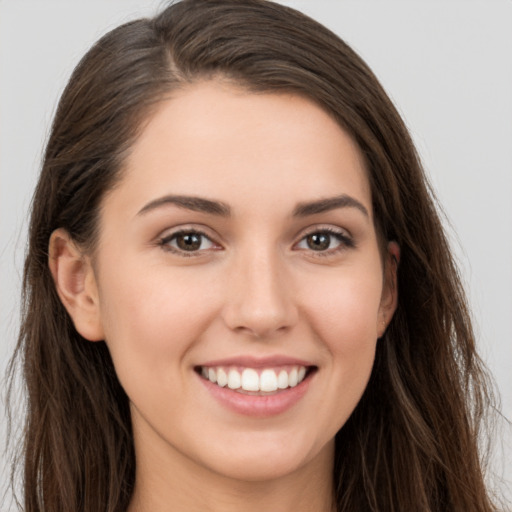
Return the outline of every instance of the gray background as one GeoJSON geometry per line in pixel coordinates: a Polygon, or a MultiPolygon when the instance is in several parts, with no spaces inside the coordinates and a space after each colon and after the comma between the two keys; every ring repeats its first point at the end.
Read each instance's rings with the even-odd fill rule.
{"type": "MultiPolygon", "coordinates": [[[[282,1],[302,10],[334,30],[360,53],[377,75],[406,120],[444,209],[453,246],[459,260],[474,314],[481,354],[492,370],[501,393],[504,415],[512,419],[512,42],[512,0],[416,0],[404,1],[338,0],[282,1]]],[[[1,375],[13,348],[18,324],[19,291],[25,242],[26,218],[44,144],[58,97],[74,66],[92,43],[106,31],[130,19],[154,13],[163,2],[154,0],[0,0],[0,333],[0,371],[1,375]]],[[[498,458],[498,465],[510,480],[512,465],[510,454],[498,458]]],[[[0,454],[0,483],[6,480],[6,456],[0,454]]],[[[0,439],[5,439],[5,417],[0,409],[0,439]]],[[[0,494],[1,512],[11,510],[0,494]]]]}

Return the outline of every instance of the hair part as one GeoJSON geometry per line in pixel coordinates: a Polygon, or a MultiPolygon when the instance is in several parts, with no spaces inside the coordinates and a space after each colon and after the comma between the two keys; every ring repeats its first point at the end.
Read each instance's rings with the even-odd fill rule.
{"type": "Polygon", "coordinates": [[[487,378],[477,353],[466,300],[433,197],[408,131],[393,105],[369,68],[337,35],[295,10],[261,0],[182,0],[151,19],[142,19],[120,26],[99,40],[77,66],[62,96],[54,120],[32,206],[27,258],[24,267],[22,323],[15,358],[22,364],[27,394],[27,413],[24,437],[24,511],[124,512],[129,504],[135,480],[135,461],[128,399],[119,383],[105,342],[91,343],[79,336],[57,295],[48,266],[48,244],[52,231],[63,227],[84,250],[94,253],[102,200],[122,177],[123,165],[138,135],[160,102],[179,89],[198,80],[225,79],[255,93],[291,93],[303,95],[323,107],[356,142],[366,162],[375,218],[384,240],[396,240],[402,249],[398,280],[399,307],[386,333],[378,342],[375,364],[367,389],[353,414],[337,435],[334,481],[338,511],[461,511],[488,512],[494,509],[485,488],[477,443],[479,429],[491,399],[487,378]]]}

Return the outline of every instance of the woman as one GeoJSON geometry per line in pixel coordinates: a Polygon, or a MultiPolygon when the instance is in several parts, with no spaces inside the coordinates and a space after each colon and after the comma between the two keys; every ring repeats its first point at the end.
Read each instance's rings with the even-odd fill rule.
{"type": "Polygon", "coordinates": [[[476,440],[487,403],[485,376],[476,352],[466,303],[432,198],[406,128],[376,79],[359,57],[328,30],[293,10],[266,2],[184,0],[152,19],[132,22],[109,33],[94,46],[75,70],[58,107],[34,199],[24,283],[26,311],[17,352],[24,362],[29,403],[25,444],[25,511],[46,510],[266,510],[494,510],[483,481],[476,440]]]}

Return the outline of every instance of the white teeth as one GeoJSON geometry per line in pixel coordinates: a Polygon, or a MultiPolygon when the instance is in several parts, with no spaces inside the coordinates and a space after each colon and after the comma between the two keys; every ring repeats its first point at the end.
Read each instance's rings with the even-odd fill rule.
{"type": "Polygon", "coordinates": [[[297,386],[306,377],[306,367],[302,366],[293,366],[279,371],[269,368],[258,370],[251,368],[245,368],[241,373],[235,368],[213,367],[201,367],[201,375],[211,382],[216,384],[221,387],[227,387],[234,390],[241,389],[251,392],[271,392],[297,386]]]}
{"type": "Polygon", "coordinates": [[[241,387],[241,377],[240,373],[236,370],[235,369],[231,369],[228,374],[228,382],[227,384],[230,389],[237,389],[241,387]]]}
{"type": "Polygon", "coordinates": [[[261,374],[259,380],[260,380],[259,385],[260,390],[265,392],[269,392],[276,391],[278,387],[277,379],[275,371],[269,369],[265,369],[261,374]]]}
{"type": "Polygon", "coordinates": [[[241,386],[245,391],[259,391],[259,378],[258,373],[253,369],[247,368],[242,371],[241,386]]]}
{"type": "Polygon", "coordinates": [[[296,367],[295,367],[290,371],[288,379],[288,383],[290,387],[295,387],[298,383],[298,371],[296,367]]]}
{"type": "Polygon", "coordinates": [[[278,388],[281,389],[286,389],[288,386],[288,374],[285,370],[281,370],[278,376],[278,388]]]}
{"type": "Polygon", "coordinates": [[[217,384],[222,387],[225,387],[228,383],[228,377],[224,369],[220,367],[217,371],[217,384]]]}

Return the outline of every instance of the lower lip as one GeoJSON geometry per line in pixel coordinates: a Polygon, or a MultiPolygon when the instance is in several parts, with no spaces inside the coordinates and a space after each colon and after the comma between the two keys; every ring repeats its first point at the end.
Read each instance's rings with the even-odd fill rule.
{"type": "Polygon", "coordinates": [[[218,401],[224,406],[237,413],[248,416],[264,418],[281,414],[288,410],[298,403],[307,391],[314,374],[312,373],[305,378],[301,383],[294,387],[286,389],[270,395],[250,395],[238,392],[225,387],[221,387],[198,375],[197,376],[208,391],[218,401]]]}

